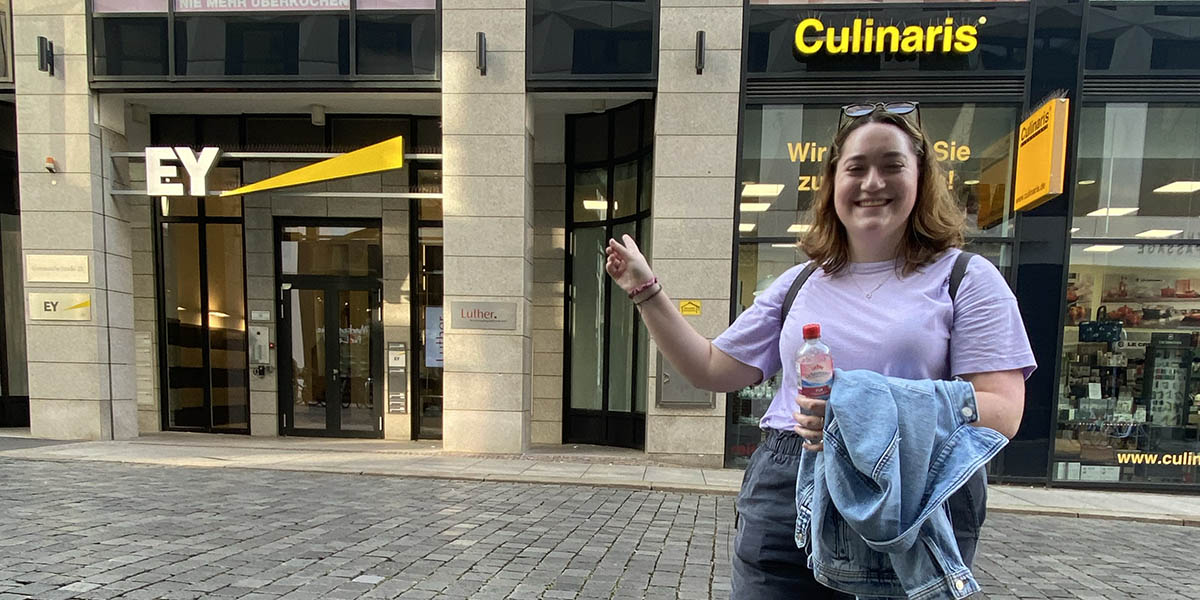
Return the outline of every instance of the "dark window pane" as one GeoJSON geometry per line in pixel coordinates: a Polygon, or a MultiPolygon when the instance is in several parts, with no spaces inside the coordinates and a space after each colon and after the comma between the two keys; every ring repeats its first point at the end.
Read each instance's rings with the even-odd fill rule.
{"type": "Polygon", "coordinates": [[[614,158],[624,158],[633,155],[640,149],[641,120],[641,111],[638,107],[645,103],[634,102],[615,111],[614,136],[614,158]]]}
{"type": "Polygon", "coordinates": [[[240,124],[239,117],[215,116],[198,117],[200,139],[197,147],[213,146],[228,150],[240,147],[240,124]]]}
{"type": "Polygon", "coordinates": [[[382,269],[381,234],[379,228],[356,226],[291,226],[283,229],[280,247],[283,274],[365,276],[380,276],[382,269]]]}
{"type": "Polygon", "coordinates": [[[414,152],[439,154],[442,150],[440,119],[436,118],[415,119],[415,144],[407,146],[414,152]]]}
{"type": "Polygon", "coordinates": [[[208,317],[212,396],[212,426],[216,429],[249,429],[249,401],[243,259],[243,233],[241,224],[209,224],[207,228],[208,317]]]}
{"type": "Polygon", "coordinates": [[[96,18],[93,22],[93,69],[96,76],[163,76],[168,74],[168,48],[167,21],[166,16],[138,18],[96,18]]]}
{"type": "Polygon", "coordinates": [[[1085,69],[1111,73],[1143,74],[1148,71],[1197,70],[1196,54],[1200,49],[1200,11],[1185,3],[1171,4],[1138,3],[1126,4],[1092,4],[1087,18],[1089,31],[1086,46],[1085,69]]]}
{"type": "Polygon", "coordinates": [[[657,2],[592,0],[537,0],[530,5],[533,12],[532,44],[545,49],[526,58],[531,61],[531,72],[536,75],[558,75],[649,74],[652,70],[654,30],[652,17],[657,10],[657,2]]]}
{"type": "Polygon", "coordinates": [[[349,18],[345,15],[300,15],[238,16],[176,16],[176,69],[178,75],[349,75],[349,18]]]}
{"type": "Polygon", "coordinates": [[[166,322],[168,423],[170,427],[201,428],[208,426],[208,417],[204,409],[205,381],[203,350],[205,343],[204,321],[200,299],[201,281],[199,266],[200,253],[197,224],[167,223],[162,226],[163,311],[166,322]]]}
{"type": "Polygon", "coordinates": [[[337,152],[347,152],[400,136],[405,136],[405,146],[410,149],[413,145],[409,131],[409,120],[404,118],[363,118],[343,117],[330,120],[333,150],[337,152]]]}
{"type": "Polygon", "coordinates": [[[583,115],[577,116],[571,119],[574,125],[574,163],[579,164],[607,160],[608,154],[609,116],[606,112],[601,114],[583,115]]]}
{"type": "Polygon", "coordinates": [[[196,144],[196,117],[182,115],[153,115],[151,122],[151,138],[153,146],[186,146],[191,147],[196,144]]]}
{"type": "Polygon", "coordinates": [[[309,117],[247,117],[246,122],[246,138],[247,150],[306,151],[324,151],[326,147],[325,142],[325,131],[323,127],[314,126],[309,117]]]}
{"type": "Polygon", "coordinates": [[[357,19],[357,69],[359,74],[431,75],[435,72],[438,33],[435,14],[409,14],[378,15],[360,14],[357,19]]]}

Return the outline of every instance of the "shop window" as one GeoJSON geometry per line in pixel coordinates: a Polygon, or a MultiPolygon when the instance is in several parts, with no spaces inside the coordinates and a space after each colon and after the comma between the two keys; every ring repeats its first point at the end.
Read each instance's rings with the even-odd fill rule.
{"type": "MultiPolygon", "coordinates": [[[[839,120],[840,107],[827,105],[764,105],[748,107],[746,111],[740,196],[740,238],[777,238],[781,241],[794,241],[808,229],[805,215],[822,183],[823,166],[839,120]]],[[[969,235],[1010,237],[1013,233],[1010,215],[1013,156],[1012,134],[1017,124],[1018,108],[1014,106],[971,104],[920,104],[921,124],[932,140],[935,157],[942,162],[947,178],[945,183],[967,213],[969,235]]]]}
{"type": "Polygon", "coordinates": [[[1058,403],[1053,476],[1055,481],[1135,482],[1145,484],[1195,484],[1200,463],[1200,382],[1196,347],[1200,334],[1200,180],[1200,104],[1107,103],[1086,105],[1081,109],[1079,153],[1071,234],[1073,239],[1066,297],[1066,322],[1058,403]]]}
{"type": "Polygon", "coordinates": [[[175,73],[182,76],[303,75],[349,75],[349,15],[328,15],[216,16],[194,15],[175,16],[175,73]]]}
{"type": "Polygon", "coordinates": [[[1085,52],[1085,69],[1110,74],[1124,74],[1143,75],[1149,72],[1178,71],[1196,71],[1196,57],[1200,49],[1200,41],[1194,34],[1200,30],[1200,12],[1196,11],[1195,6],[1184,3],[1168,3],[1140,2],[1121,4],[1105,2],[1091,2],[1087,18],[1089,32],[1085,52]]]}
{"type": "Polygon", "coordinates": [[[373,15],[359,13],[357,17],[356,56],[358,73],[366,75],[431,75],[435,73],[438,42],[437,19],[433,13],[412,13],[373,15]]]}
{"type": "Polygon", "coordinates": [[[530,76],[561,77],[607,75],[650,75],[653,70],[658,2],[654,0],[535,0],[528,5],[532,15],[528,46],[545,50],[528,55],[530,76]]]}
{"type": "Polygon", "coordinates": [[[1142,256],[1169,255],[1178,243],[1200,239],[1200,140],[1200,104],[1105,103],[1083,106],[1080,116],[1079,153],[1071,235],[1076,238],[1119,238],[1138,242],[1126,248],[1108,248],[1104,245],[1089,252],[1136,251],[1142,256]]]}
{"type": "Polygon", "coordinates": [[[94,19],[92,34],[93,73],[98,76],[163,76],[168,74],[169,53],[167,31],[167,19],[165,15],[161,17],[111,17],[94,19]]]}
{"type": "Polygon", "coordinates": [[[1064,333],[1056,438],[1054,442],[1054,481],[1135,482],[1150,484],[1196,484],[1200,461],[1200,357],[1197,350],[1200,327],[1200,246],[1186,246],[1169,253],[1147,255],[1132,248],[1096,253],[1093,245],[1075,244],[1072,248],[1067,291],[1067,324],[1064,333]]]}

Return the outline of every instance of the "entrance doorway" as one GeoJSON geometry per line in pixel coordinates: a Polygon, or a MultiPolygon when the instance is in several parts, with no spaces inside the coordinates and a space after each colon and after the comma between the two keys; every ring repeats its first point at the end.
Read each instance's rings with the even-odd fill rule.
{"type": "Polygon", "coordinates": [[[382,437],[382,378],[383,334],[381,308],[382,286],[381,225],[377,222],[332,220],[304,221],[281,220],[277,226],[279,257],[279,384],[283,434],[344,437],[382,437]]]}
{"type": "Polygon", "coordinates": [[[604,249],[608,239],[631,235],[645,252],[649,252],[653,141],[653,104],[649,101],[637,101],[604,113],[566,116],[567,207],[566,321],[564,363],[564,442],[643,448],[645,437],[647,332],[634,307],[604,271],[604,249]]]}

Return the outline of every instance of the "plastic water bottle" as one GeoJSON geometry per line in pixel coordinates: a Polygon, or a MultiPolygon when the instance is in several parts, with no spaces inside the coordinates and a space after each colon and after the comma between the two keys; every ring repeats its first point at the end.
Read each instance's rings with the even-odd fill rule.
{"type": "Polygon", "coordinates": [[[799,382],[800,393],[806,397],[827,400],[830,394],[833,372],[833,362],[830,348],[820,340],[820,324],[809,323],[803,326],[803,335],[805,342],[797,352],[795,361],[799,382]]]}

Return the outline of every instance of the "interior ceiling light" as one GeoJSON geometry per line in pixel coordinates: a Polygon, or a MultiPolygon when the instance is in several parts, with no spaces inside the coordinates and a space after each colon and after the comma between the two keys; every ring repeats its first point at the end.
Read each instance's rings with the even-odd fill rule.
{"type": "Polygon", "coordinates": [[[1117,207],[1112,207],[1108,208],[1101,208],[1087,213],[1087,216],[1098,217],[1106,217],[1126,216],[1137,212],[1139,208],[1117,207]]]}
{"type": "Polygon", "coordinates": [[[1096,183],[1096,181],[1091,179],[1086,179],[1088,180],[1081,180],[1077,183],[1080,185],[1091,185],[1096,183]]]}
{"type": "Polygon", "coordinates": [[[766,212],[770,206],[770,202],[743,202],[739,204],[740,210],[744,212],[766,212]]]}
{"type": "Polygon", "coordinates": [[[1108,245],[1098,244],[1083,249],[1084,252],[1089,252],[1106,253],[1118,250],[1124,247],[1123,245],[1108,245]]]}
{"type": "Polygon", "coordinates": [[[1081,229],[1078,227],[1073,227],[1070,229],[1070,233],[1074,234],[1075,233],[1079,231],[1081,229]]]}
{"type": "Polygon", "coordinates": [[[1183,230],[1173,229],[1151,229],[1135,234],[1135,237],[1142,238],[1166,238],[1183,233],[1183,230]]]}
{"type": "Polygon", "coordinates": [[[219,311],[210,311],[209,314],[210,316],[222,318],[228,318],[230,315],[226,313],[219,311]]]}
{"type": "Polygon", "coordinates": [[[787,230],[788,233],[806,233],[812,229],[812,225],[808,224],[801,224],[797,223],[790,226],[787,230]]]}
{"type": "Polygon", "coordinates": [[[798,245],[795,243],[773,243],[770,247],[777,248],[790,248],[795,249],[798,245]]]}
{"type": "Polygon", "coordinates": [[[604,211],[607,210],[607,202],[603,200],[584,200],[583,203],[584,208],[590,210],[604,211]]]}
{"type": "Polygon", "coordinates": [[[755,197],[760,198],[775,198],[781,193],[785,186],[782,184],[747,184],[741,193],[743,198],[755,197]]]}
{"type": "Polygon", "coordinates": [[[1162,186],[1153,190],[1156,193],[1177,193],[1186,194],[1200,191],[1200,181],[1176,181],[1162,186]]]}
{"type": "Polygon", "coordinates": [[[753,232],[756,228],[756,224],[752,223],[739,223],[739,232],[753,232]]]}
{"type": "Polygon", "coordinates": [[[965,180],[963,181],[964,185],[978,185],[980,182],[980,180],[975,179],[971,179],[969,180],[965,180]]]}

